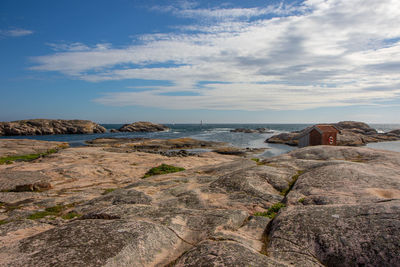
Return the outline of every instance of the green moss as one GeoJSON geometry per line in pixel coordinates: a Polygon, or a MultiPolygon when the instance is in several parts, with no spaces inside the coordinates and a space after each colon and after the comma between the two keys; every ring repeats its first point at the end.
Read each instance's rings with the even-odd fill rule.
{"type": "Polygon", "coordinates": [[[55,205],[57,206],[50,207],[45,209],[46,212],[57,213],[59,213],[65,209],[65,206],[59,205],[55,205]]]}
{"type": "Polygon", "coordinates": [[[83,215],[74,212],[70,212],[66,214],[61,216],[62,219],[68,220],[78,217],[82,216],[83,215]]]}
{"type": "Polygon", "coordinates": [[[7,212],[8,212],[21,208],[21,206],[17,205],[5,205],[5,208],[7,212]]]}
{"type": "Polygon", "coordinates": [[[252,160],[258,163],[259,161],[260,163],[260,159],[258,158],[253,158],[250,160],[252,160]]]}
{"type": "Polygon", "coordinates": [[[2,225],[8,223],[6,220],[0,220],[0,225],[2,225]]]}
{"type": "Polygon", "coordinates": [[[145,178],[155,175],[159,175],[164,174],[173,173],[185,170],[184,168],[178,167],[173,166],[165,164],[161,164],[160,166],[152,168],[148,171],[147,170],[146,174],[142,177],[145,178]]]}
{"type": "Polygon", "coordinates": [[[257,212],[252,215],[256,216],[260,216],[267,217],[271,219],[273,219],[279,211],[282,208],[286,207],[286,205],[282,203],[277,203],[273,205],[265,212],[257,212]]]}
{"type": "Polygon", "coordinates": [[[108,188],[107,190],[106,188],[102,194],[103,195],[105,195],[112,192],[116,190],[118,188],[108,188]]]}
{"type": "Polygon", "coordinates": [[[43,153],[31,154],[21,155],[17,155],[5,157],[0,158],[0,164],[11,164],[15,161],[31,161],[47,155],[52,154],[58,152],[58,150],[56,149],[51,149],[43,153]]]}
{"type": "Polygon", "coordinates": [[[57,213],[55,214],[51,212],[45,211],[41,211],[34,213],[28,216],[27,219],[34,220],[40,219],[45,217],[48,216],[53,215],[57,215],[57,213]]]}
{"type": "Polygon", "coordinates": [[[280,194],[284,196],[288,196],[287,195],[293,187],[300,175],[301,175],[305,172],[302,170],[298,170],[296,174],[293,177],[292,175],[292,180],[289,182],[288,187],[289,188],[284,189],[280,194]]]}
{"type": "Polygon", "coordinates": [[[32,214],[27,217],[29,219],[34,220],[43,218],[49,216],[58,216],[62,211],[66,209],[66,206],[58,205],[55,206],[47,208],[43,211],[40,211],[32,214]]]}
{"type": "Polygon", "coordinates": [[[297,201],[300,203],[303,203],[305,200],[305,198],[301,198],[297,201]]]}

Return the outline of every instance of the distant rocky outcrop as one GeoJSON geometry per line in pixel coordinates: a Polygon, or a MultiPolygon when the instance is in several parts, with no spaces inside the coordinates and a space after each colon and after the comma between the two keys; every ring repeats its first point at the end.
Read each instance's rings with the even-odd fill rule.
{"type": "Polygon", "coordinates": [[[258,128],[254,129],[244,128],[235,128],[237,129],[230,130],[230,132],[234,132],[249,133],[272,133],[274,132],[266,128],[258,128]]]}
{"type": "Polygon", "coordinates": [[[169,128],[161,124],[156,124],[149,122],[137,122],[130,124],[126,124],[124,125],[116,131],[114,128],[112,132],[154,132],[165,131],[169,129],[169,128]]]}
{"type": "Polygon", "coordinates": [[[40,135],[67,134],[81,134],[102,133],[106,132],[106,129],[98,124],[91,121],[85,120],[62,120],[40,119],[33,119],[31,120],[23,120],[8,122],[0,122],[0,136],[17,136],[40,135]]]}
{"type": "MultiPolygon", "coordinates": [[[[335,126],[341,131],[337,136],[337,145],[352,146],[359,146],[374,142],[393,141],[400,140],[400,130],[394,130],[390,132],[386,133],[378,133],[375,129],[371,128],[368,124],[362,122],[348,121],[344,121],[340,122],[331,124],[335,126]]],[[[293,146],[297,146],[300,136],[312,127],[308,127],[300,131],[296,131],[289,133],[282,133],[271,137],[266,140],[267,143],[276,143],[285,144],[293,146]]]]}
{"type": "Polygon", "coordinates": [[[115,152],[125,153],[130,152],[143,152],[157,154],[172,157],[178,156],[182,157],[196,155],[199,153],[193,153],[187,150],[197,149],[202,150],[208,150],[226,147],[226,143],[193,139],[191,138],[163,139],[135,138],[97,138],[85,142],[90,146],[95,146],[106,147],[105,150],[115,152]]]}

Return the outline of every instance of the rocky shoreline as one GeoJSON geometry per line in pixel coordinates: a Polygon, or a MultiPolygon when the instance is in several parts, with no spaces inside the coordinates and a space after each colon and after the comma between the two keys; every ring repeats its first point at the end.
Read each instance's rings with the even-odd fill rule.
{"type": "MultiPolygon", "coordinates": [[[[263,160],[207,152],[196,156],[170,157],[133,150],[124,151],[132,142],[119,143],[108,140],[96,140],[91,146],[61,149],[56,153],[28,162],[17,162],[0,165],[0,266],[178,266],[337,266],[369,265],[374,266],[396,266],[400,260],[399,250],[400,228],[400,153],[365,148],[321,146],[302,148],[283,155],[263,160]],[[163,163],[183,167],[185,171],[142,178],[148,169],[163,163]],[[16,193],[15,186],[35,182],[49,182],[50,188],[16,193]],[[120,151],[109,150],[118,148],[122,146],[120,151]]],[[[17,154],[21,151],[41,151],[63,143],[26,140],[23,146],[10,138],[5,146],[17,154]]]]}
{"type": "MultiPolygon", "coordinates": [[[[344,146],[361,146],[366,144],[375,142],[394,141],[400,140],[400,129],[394,130],[387,133],[379,133],[374,129],[367,124],[361,122],[347,121],[341,121],[343,122],[334,123],[330,124],[333,125],[340,129],[340,133],[337,136],[337,145],[344,146]]],[[[265,142],[269,143],[273,143],[284,144],[292,146],[297,146],[299,141],[300,136],[305,132],[312,127],[308,127],[300,131],[298,131],[287,133],[282,133],[268,138],[265,142]]]]}
{"type": "Polygon", "coordinates": [[[101,133],[105,133],[106,129],[98,124],[87,120],[61,120],[39,119],[34,119],[30,120],[23,120],[8,122],[0,122],[0,136],[17,136],[40,135],[67,134],[84,134],[101,133]]]}

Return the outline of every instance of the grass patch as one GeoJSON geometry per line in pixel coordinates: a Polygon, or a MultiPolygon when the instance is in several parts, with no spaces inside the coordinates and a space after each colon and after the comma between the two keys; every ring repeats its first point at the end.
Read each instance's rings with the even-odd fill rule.
{"type": "Polygon", "coordinates": [[[22,155],[17,155],[4,157],[0,158],[0,164],[11,164],[16,161],[32,161],[41,157],[52,154],[58,152],[58,149],[51,149],[43,153],[32,154],[22,155]]]}
{"type": "Polygon", "coordinates": [[[298,170],[296,174],[292,176],[292,180],[289,182],[288,187],[289,188],[284,189],[280,194],[284,196],[288,196],[287,195],[293,187],[297,180],[299,176],[303,174],[305,172],[302,170],[298,170]]]}
{"type": "Polygon", "coordinates": [[[273,219],[279,211],[282,208],[286,207],[286,205],[282,203],[277,203],[273,205],[265,212],[257,212],[252,215],[256,216],[260,216],[267,217],[271,219],[273,219]]]}
{"type": "Polygon", "coordinates": [[[252,158],[250,159],[254,161],[258,164],[256,165],[264,165],[264,163],[260,160],[262,159],[256,158],[252,158]]]}
{"type": "Polygon", "coordinates": [[[306,198],[301,198],[297,201],[300,203],[304,203],[305,199],[306,198]]]}
{"type": "Polygon", "coordinates": [[[55,205],[57,206],[50,207],[45,209],[46,212],[54,213],[58,214],[56,213],[59,213],[65,209],[65,206],[59,205],[55,205]]]}
{"type": "Polygon", "coordinates": [[[107,190],[106,188],[102,194],[103,195],[105,195],[112,192],[116,190],[118,188],[108,188],[107,190]]]}
{"type": "Polygon", "coordinates": [[[6,220],[0,220],[0,225],[2,225],[8,223],[6,220]]]}
{"type": "Polygon", "coordinates": [[[142,177],[145,178],[155,175],[159,175],[164,174],[173,173],[185,170],[184,168],[172,166],[173,165],[162,164],[161,165],[156,167],[152,168],[148,171],[147,170],[146,174],[142,177]]]}
{"type": "Polygon", "coordinates": [[[27,219],[34,220],[41,219],[48,216],[52,215],[53,216],[58,215],[58,213],[56,213],[45,211],[40,211],[35,213],[34,213],[28,216],[27,219]]]}
{"type": "Polygon", "coordinates": [[[78,217],[82,216],[83,215],[74,212],[70,212],[66,214],[61,216],[62,219],[68,220],[78,217]]]}
{"type": "Polygon", "coordinates": [[[79,214],[72,212],[70,212],[64,215],[61,215],[62,212],[67,209],[75,206],[75,202],[67,205],[58,205],[51,207],[46,208],[44,211],[40,211],[32,214],[27,217],[27,219],[35,220],[45,218],[43,217],[52,216],[58,217],[61,216],[61,218],[72,219],[72,218],[80,216],[79,214]]]}
{"type": "Polygon", "coordinates": [[[14,210],[19,209],[22,207],[18,205],[5,205],[6,212],[9,212],[14,210]]]}

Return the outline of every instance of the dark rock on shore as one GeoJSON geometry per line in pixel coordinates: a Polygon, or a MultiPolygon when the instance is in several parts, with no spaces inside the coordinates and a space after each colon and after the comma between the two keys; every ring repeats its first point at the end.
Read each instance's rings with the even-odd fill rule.
{"type": "Polygon", "coordinates": [[[130,124],[126,124],[119,128],[118,131],[123,132],[154,132],[165,131],[169,129],[169,128],[165,126],[160,124],[156,124],[149,122],[137,122],[130,124]]]}
{"type": "Polygon", "coordinates": [[[230,132],[234,132],[249,133],[272,133],[274,132],[266,128],[248,129],[250,128],[236,128],[238,129],[230,130],[230,132]]]}
{"type": "MultiPolygon", "coordinates": [[[[331,124],[340,129],[340,133],[337,136],[337,145],[344,146],[361,146],[370,143],[374,142],[393,141],[400,140],[400,130],[394,130],[390,132],[386,133],[379,133],[374,129],[367,124],[361,122],[347,121],[340,122],[331,124]]],[[[301,135],[312,127],[308,127],[300,131],[297,131],[289,133],[282,133],[271,137],[266,140],[267,143],[276,143],[285,144],[293,146],[297,146],[301,135]]]]}
{"type": "Polygon", "coordinates": [[[31,120],[24,120],[8,122],[0,122],[0,136],[15,136],[38,135],[68,134],[81,134],[102,133],[107,132],[105,128],[93,122],[85,120],[61,120],[39,119],[33,119],[31,120]]]}

